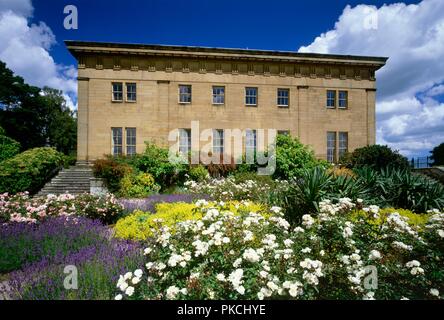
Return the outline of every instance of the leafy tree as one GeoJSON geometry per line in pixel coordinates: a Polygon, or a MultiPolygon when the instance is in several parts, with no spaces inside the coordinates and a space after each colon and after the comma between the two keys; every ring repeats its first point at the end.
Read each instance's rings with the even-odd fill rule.
{"type": "Polygon", "coordinates": [[[437,166],[438,165],[444,165],[444,143],[443,143],[438,146],[434,148],[431,152],[432,156],[431,157],[433,161],[433,165],[437,166]]]}
{"type": "Polygon", "coordinates": [[[346,153],[340,160],[341,164],[342,164],[349,168],[355,168],[370,167],[377,170],[384,169],[390,167],[392,168],[409,170],[410,166],[409,161],[397,151],[392,150],[388,146],[376,145],[372,145],[357,149],[351,153],[346,153]]]}
{"type": "Polygon", "coordinates": [[[26,84],[22,78],[13,74],[13,72],[7,68],[6,64],[0,61],[0,125],[5,131],[7,136],[19,142],[24,150],[37,147],[48,146],[54,147],[59,151],[66,153],[75,150],[76,142],[76,120],[73,112],[69,110],[63,97],[61,91],[48,88],[42,89],[26,84]]]}

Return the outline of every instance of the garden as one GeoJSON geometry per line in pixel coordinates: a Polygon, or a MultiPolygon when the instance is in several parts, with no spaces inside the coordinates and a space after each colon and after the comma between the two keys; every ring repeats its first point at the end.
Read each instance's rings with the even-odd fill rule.
{"type": "Polygon", "coordinates": [[[310,148],[290,136],[277,136],[276,170],[272,176],[257,176],[257,166],[244,164],[194,165],[168,162],[168,150],[148,143],[145,152],[130,158],[109,156],[94,163],[93,171],[96,177],[103,179],[109,192],[106,196],[80,195],[50,195],[44,198],[34,197],[39,188],[62,166],[69,165],[62,155],[50,148],[42,148],[20,153],[10,146],[5,160],[0,160],[0,281],[7,284],[7,291],[0,293],[12,299],[35,300],[67,300],[252,299],[357,300],[390,299],[442,299],[444,290],[444,185],[412,171],[406,158],[384,146],[369,146],[347,154],[334,166],[316,158],[310,148]],[[77,271],[77,288],[66,288],[66,266],[74,266],[77,271]]]}

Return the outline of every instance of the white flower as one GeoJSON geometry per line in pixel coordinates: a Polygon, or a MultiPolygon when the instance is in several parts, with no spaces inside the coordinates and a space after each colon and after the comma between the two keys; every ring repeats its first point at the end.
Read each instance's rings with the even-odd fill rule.
{"type": "Polygon", "coordinates": [[[414,250],[413,249],[413,246],[404,244],[403,242],[398,241],[394,241],[392,244],[394,247],[405,250],[410,251],[414,250]]]}
{"type": "Polygon", "coordinates": [[[420,262],[416,260],[411,260],[413,261],[410,261],[406,263],[406,267],[410,268],[417,267],[421,266],[420,262]]]}
{"type": "Polygon", "coordinates": [[[311,248],[307,247],[301,250],[302,253],[311,253],[312,249],[311,251],[311,248]]]}
{"type": "Polygon", "coordinates": [[[296,227],[294,230],[295,233],[303,233],[306,231],[304,229],[300,227],[296,227]]]}
{"type": "Polygon", "coordinates": [[[322,250],[318,253],[322,256],[326,255],[325,254],[325,251],[323,250],[322,250]]]}
{"type": "Polygon", "coordinates": [[[226,281],[226,278],[224,274],[222,273],[220,273],[216,275],[217,280],[218,280],[222,282],[226,281]]]}
{"type": "Polygon", "coordinates": [[[346,229],[345,227],[342,234],[344,238],[347,238],[352,236],[353,234],[353,232],[351,228],[350,227],[346,227],[346,229]]]}
{"type": "Polygon", "coordinates": [[[233,264],[233,267],[237,268],[238,267],[239,267],[242,261],[242,258],[239,258],[235,260],[233,264]]]}
{"type": "Polygon", "coordinates": [[[238,286],[236,289],[236,291],[242,295],[245,293],[245,288],[242,286],[238,286]]]}
{"type": "Polygon", "coordinates": [[[229,280],[232,284],[234,288],[235,288],[239,287],[242,283],[243,273],[243,269],[236,269],[236,270],[232,272],[229,276],[229,280]]]}
{"type": "Polygon", "coordinates": [[[369,258],[371,260],[377,260],[382,258],[380,257],[382,257],[380,252],[376,250],[372,250],[370,253],[369,258]]]}
{"type": "Polygon", "coordinates": [[[230,243],[230,238],[226,237],[225,236],[222,240],[223,243],[225,244],[230,243]]]}
{"type": "Polygon", "coordinates": [[[432,296],[439,297],[439,290],[431,288],[429,292],[432,296]]]}
{"type": "Polygon", "coordinates": [[[144,272],[140,269],[138,269],[134,271],[134,275],[139,278],[142,277],[143,273],[144,272]]]}
{"type": "Polygon", "coordinates": [[[302,225],[306,226],[307,228],[311,227],[314,223],[315,221],[310,215],[306,214],[307,215],[303,215],[302,220],[302,225]]]}
{"type": "Polygon", "coordinates": [[[412,268],[410,273],[415,276],[420,274],[424,274],[424,269],[420,267],[416,267],[412,268]]]}
{"type": "Polygon", "coordinates": [[[117,294],[119,295],[116,295],[114,299],[117,300],[122,300],[123,298],[122,294],[117,294]]]}
{"type": "Polygon", "coordinates": [[[261,257],[260,256],[257,252],[256,250],[249,248],[248,250],[247,248],[243,254],[243,258],[248,261],[254,263],[258,262],[259,261],[261,257]]]}
{"type": "Polygon", "coordinates": [[[131,283],[135,285],[138,284],[141,280],[141,278],[139,277],[134,277],[131,282],[133,282],[131,283]]]}
{"type": "Polygon", "coordinates": [[[174,299],[180,291],[181,290],[177,287],[175,286],[171,286],[167,289],[166,294],[167,299],[174,299]]]}
{"type": "Polygon", "coordinates": [[[144,251],[144,255],[147,255],[151,253],[152,251],[152,249],[150,248],[145,248],[144,251]]]}
{"type": "Polygon", "coordinates": [[[133,275],[132,272],[128,272],[124,275],[124,279],[127,280],[131,279],[133,275]]]}
{"type": "Polygon", "coordinates": [[[363,300],[375,300],[375,297],[374,299],[375,292],[369,292],[364,296],[363,300]]]}
{"type": "Polygon", "coordinates": [[[444,238],[444,230],[437,230],[438,235],[442,238],[444,238]]]}
{"type": "Polygon", "coordinates": [[[281,212],[282,208],[275,206],[274,206],[269,210],[271,211],[275,213],[276,213],[276,214],[281,212]]]}
{"type": "Polygon", "coordinates": [[[290,239],[286,239],[285,241],[284,239],[284,244],[286,247],[290,247],[294,242],[290,239]]]}
{"type": "Polygon", "coordinates": [[[135,289],[133,288],[135,287],[130,286],[126,289],[125,293],[126,295],[131,296],[133,295],[135,289]]]}

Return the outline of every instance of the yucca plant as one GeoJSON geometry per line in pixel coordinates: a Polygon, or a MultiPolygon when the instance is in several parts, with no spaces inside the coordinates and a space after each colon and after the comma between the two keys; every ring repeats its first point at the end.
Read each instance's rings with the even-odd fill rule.
{"type": "Polygon", "coordinates": [[[317,168],[303,170],[301,176],[295,179],[292,179],[288,190],[283,200],[288,220],[295,222],[299,222],[303,214],[313,213],[317,211],[319,202],[329,197],[329,192],[333,183],[333,177],[324,168],[316,167],[317,168]]]}

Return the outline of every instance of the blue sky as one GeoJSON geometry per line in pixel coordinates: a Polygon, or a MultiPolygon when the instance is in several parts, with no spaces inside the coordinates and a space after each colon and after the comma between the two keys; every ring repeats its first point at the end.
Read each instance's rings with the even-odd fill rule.
{"type": "Polygon", "coordinates": [[[377,143],[387,144],[409,157],[427,155],[432,148],[444,141],[444,42],[444,0],[403,1],[341,0],[334,1],[316,0],[304,1],[241,1],[229,0],[223,1],[195,0],[186,1],[136,0],[115,1],[109,0],[0,0],[0,58],[15,72],[32,84],[40,86],[47,85],[63,90],[69,105],[75,109],[77,100],[76,63],[63,44],[63,40],[81,40],[225,47],[347,54],[390,56],[387,66],[377,73],[378,87],[377,114],[377,143]],[[63,26],[63,10],[66,5],[76,5],[79,13],[79,30],[65,30],[63,26]]]}

